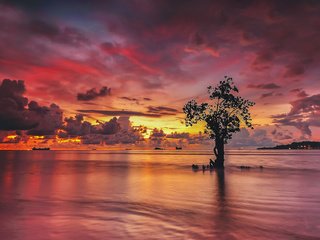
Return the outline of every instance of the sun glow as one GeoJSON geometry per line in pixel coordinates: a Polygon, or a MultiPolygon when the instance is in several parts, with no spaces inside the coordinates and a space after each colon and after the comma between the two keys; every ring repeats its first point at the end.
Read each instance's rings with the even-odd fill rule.
{"type": "Polygon", "coordinates": [[[60,144],[65,143],[81,143],[81,141],[80,137],[76,137],[74,138],[66,138],[68,139],[61,138],[57,138],[57,142],[60,144]]]}
{"type": "Polygon", "coordinates": [[[30,136],[29,139],[32,140],[41,140],[45,139],[45,136],[30,136]]]}
{"type": "Polygon", "coordinates": [[[16,139],[18,136],[19,135],[9,135],[5,137],[9,140],[11,140],[16,139]]]}

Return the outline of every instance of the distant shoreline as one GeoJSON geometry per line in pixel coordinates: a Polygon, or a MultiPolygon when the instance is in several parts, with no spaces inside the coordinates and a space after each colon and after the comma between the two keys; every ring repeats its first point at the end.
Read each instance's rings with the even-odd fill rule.
{"type": "Polygon", "coordinates": [[[320,142],[312,141],[304,141],[300,142],[294,142],[290,144],[284,145],[278,145],[274,147],[261,147],[256,149],[259,150],[320,150],[320,142]]]}

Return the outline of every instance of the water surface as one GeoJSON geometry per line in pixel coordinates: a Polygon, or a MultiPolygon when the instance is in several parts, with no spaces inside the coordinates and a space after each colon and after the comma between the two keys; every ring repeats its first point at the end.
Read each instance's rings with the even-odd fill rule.
{"type": "Polygon", "coordinates": [[[0,239],[113,239],[117,238],[134,239],[228,239],[320,239],[320,193],[319,189],[320,171],[320,151],[269,151],[228,151],[225,171],[193,172],[190,167],[192,163],[207,164],[210,152],[202,151],[30,151],[0,151],[0,239]],[[241,170],[235,166],[248,165],[253,167],[249,170],[241,170]]]}

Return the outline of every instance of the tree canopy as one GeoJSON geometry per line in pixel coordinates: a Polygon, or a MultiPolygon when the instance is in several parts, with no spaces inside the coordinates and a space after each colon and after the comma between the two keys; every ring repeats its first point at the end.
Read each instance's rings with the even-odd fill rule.
{"type": "Polygon", "coordinates": [[[251,116],[249,110],[255,103],[236,95],[239,91],[237,87],[235,86],[232,78],[226,76],[224,80],[219,82],[220,83],[216,87],[208,86],[208,91],[210,102],[206,102],[198,104],[195,99],[186,103],[183,110],[186,115],[185,121],[187,126],[191,126],[201,121],[206,122],[205,132],[208,133],[211,139],[215,139],[216,143],[214,151],[215,155],[219,158],[224,157],[224,153],[220,145],[225,145],[232,136],[233,133],[240,131],[241,122],[244,127],[253,128],[251,116]],[[219,147],[223,154],[219,156],[219,151],[219,147]]]}

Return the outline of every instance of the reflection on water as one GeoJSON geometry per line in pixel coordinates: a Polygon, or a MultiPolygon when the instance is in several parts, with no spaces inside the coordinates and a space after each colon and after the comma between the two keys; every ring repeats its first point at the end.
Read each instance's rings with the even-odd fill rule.
{"type": "Polygon", "coordinates": [[[298,151],[294,152],[276,151],[265,152],[261,151],[230,151],[227,160],[228,165],[224,171],[193,172],[190,167],[192,163],[205,164],[209,158],[206,152],[154,152],[124,152],[120,153],[95,151],[91,152],[62,151],[26,152],[0,152],[0,229],[1,239],[110,239],[118,238],[143,239],[197,239],[218,237],[222,239],[317,239],[320,234],[320,195],[318,182],[320,176],[319,151],[298,151]],[[234,167],[243,164],[254,167],[263,165],[264,169],[254,168],[243,170],[234,167]]]}

